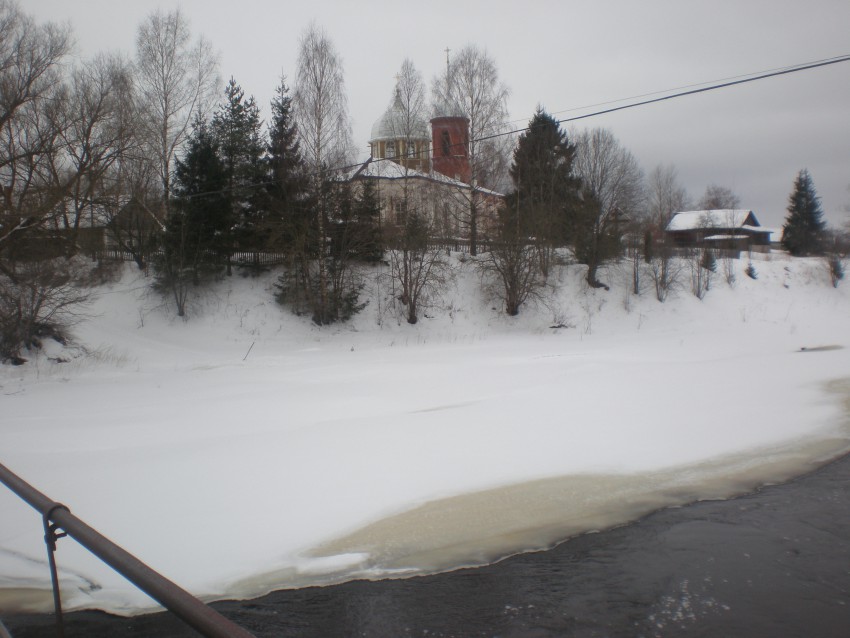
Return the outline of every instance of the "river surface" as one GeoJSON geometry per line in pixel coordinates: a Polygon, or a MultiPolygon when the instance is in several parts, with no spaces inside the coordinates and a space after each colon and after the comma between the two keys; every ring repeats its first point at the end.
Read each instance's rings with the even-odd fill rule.
{"type": "MultiPolygon", "coordinates": [[[[338,585],[278,591],[254,600],[217,602],[212,606],[259,637],[397,636],[446,637],[494,637],[745,636],[845,638],[850,635],[850,454],[808,475],[731,500],[707,501],[657,511],[633,523],[599,533],[583,534],[546,551],[519,554],[489,566],[405,579],[350,582],[338,585]]],[[[99,612],[77,612],[66,615],[66,637],[137,636],[177,637],[197,635],[167,612],[124,619],[99,612]]],[[[15,615],[2,618],[14,638],[55,637],[52,615],[15,615]]]]}

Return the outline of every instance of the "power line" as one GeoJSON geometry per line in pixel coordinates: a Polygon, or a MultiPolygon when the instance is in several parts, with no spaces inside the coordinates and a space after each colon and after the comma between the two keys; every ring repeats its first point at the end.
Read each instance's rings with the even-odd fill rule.
{"type": "MultiPolygon", "coordinates": [[[[798,70],[805,65],[836,60],[846,56],[837,56],[832,58],[827,58],[810,62],[746,73],[728,77],[659,90],[607,101],[551,112],[550,115],[558,115],[562,113],[581,111],[587,109],[595,109],[600,107],[657,95],[667,94],[672,92],[718,84],[740,79],[783,71],[798,70]]],[[[523,122],[525,119],[516,119],[505,123],[509,124],[523,122]]]]}
{"type": "MultiPolygon", "coordinates": [[[[707,85],[700,83],[663,91],[652,92],[628,98],[601,103],[596,106],[621,102],[625,100],[636,99],[662,93],[667,93],[671,90],[676,92],[671,94],[609,108],[558,120],[558,124],[568,123],[669,100],[730,87],[747,83],[850,61],[850,54],[838,56],[751,74],[745,74],[716,81],[707,85]]],[[[480,137],[468,142],[470,144],[522,133],[531,130],[530,126],[480,137]]],[[[313,171],[312,175],[318,175],[351,170],[363,166],[363,161],[352,164],[313,171]]],[[[225,190],[181,196],[177,199],[185,199],[228,192],[230,188],[225,190]]],[[[265,186],[275,182],[267,181],[243,187],[241,189],[265,186]]],[[[554,112],[555,114],[579,110],[591,107],[578,107],[554,112]]],[[[395,158],[372,158],[372,162],[394,161],[395,158]]],[[[465,142],[450,145],[453,147],[464,146],[465,142]]],[[[421,152],[408,157],[421,158],[421,152]]]]}
{"type": "MultiPolygon", "coordinates": [[[[559,124],[571,122],[647,105],[668,100],[729,87],[787,74],[803,71],[839,63],[850,61],[850,55],[837,56],[839,57],[830,58],[767,72],[737,80],[724,81],[699,88],[683,91],[660,97],[628,104],[559,120],[559,124]]],[[[528,131],[530,127],[518,129],[483,137],[474,141],[482,141],[528,131]]]]}

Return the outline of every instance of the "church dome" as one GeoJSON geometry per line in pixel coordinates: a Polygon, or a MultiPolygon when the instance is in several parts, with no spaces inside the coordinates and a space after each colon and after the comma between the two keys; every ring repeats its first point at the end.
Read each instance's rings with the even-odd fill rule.
{"type": "MultiPolygon", "coordinates": [[[[370,143],[375,142],[402,139],[406,137],[405,112],[398,94],[393,103],[374,124],[371,131],[370,143]]],[[[430,140],[430,134],[428,124],[422,118],[415,118],[412,124],[410,134],[413,139],[422,140],[430,140]]]]}

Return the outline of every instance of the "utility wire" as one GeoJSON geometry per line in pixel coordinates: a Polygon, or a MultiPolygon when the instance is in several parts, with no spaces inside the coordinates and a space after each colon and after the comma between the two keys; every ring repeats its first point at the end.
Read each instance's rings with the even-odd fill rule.
{"type": "MultiPolygon", "coordinates": [[[[850,54],[838,56],[752,74],[746,74],[716,81],[705,86],[705,83],[689,85],[665,91],[659,91],[602,103],[593,106],[602,106],[629,100],[676,91],[668,95],[639,101],[558,120],[558,124],[568,123],[669,100],[730,87],[747,83],[850,61],[850,54]]],[[[234,189],[225,189],[176,197],[176,199],[185,199],[225,193],[231,190],[242,190],[274,184],[274,181],[265,181],[234,189]]],[[[527,126],[520,128],[480,137],[467,142],[471,144],[522,133],[529,131],[533,127],[527,126]]],[[[311,174],[319,175],[351,170],[361,167],[364,162],[358,162],[353,164],[316,170],[311,174]]],[[[400,158],[371,158],[372,163],[391,161],[400,158]]],[[[593,107],[579,107],[571,109],[556,111],[555,114],[574,111],[593,107]]],[[[405,156],[412,159],[421,158],[420,153],[405,156]]],[[[450,145],[454,147],[467,145],[463,142],[450,145]]]]}
{"type": "MultiPolygon", "coordinates": [[[[558,120],[559,124],[567,123],[651,104],[695,94],[711,91],[778,76],[817,68],[838,63],[850,61],[850,55],[844,55],[771,71],[750,77],[713,84],[699,88],[683,91],[660,97],[641,101],[597,111],[590,113],[558,120]]],[[[477,142],[520,133],[530,130],[530,126],[482,137],[475,140],[477,142]]]]}
{"type": "MultiPolygon", "coordinates": [[[[551,112],[553,116],[564,113],[594,109],[612,104],[644,98],[656,95],[668,94],[674,91],[681,91],[709,85],[715,85],[758,75],[771,74],[776,72],[785,71],[799,70],[802,66],[835,60],[835,61],[848,56],[837,56],[832,58],[827,58],[806,63],[798,64],[731,76],[703,82],[694,83],[676,87],[644,93],[623,98],[611,100],[578,107],[551,112]]],[[[523,122],[525,119],[516,119],[505,123],[510,124],[523,122]]]]}

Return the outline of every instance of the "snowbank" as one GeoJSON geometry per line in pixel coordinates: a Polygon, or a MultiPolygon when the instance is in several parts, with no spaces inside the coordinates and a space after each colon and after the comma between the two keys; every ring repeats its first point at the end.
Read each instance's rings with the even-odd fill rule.
{"type": "MultiPolygon", "coordinates": [[[[203,598],[253,596],[275,588],[448,569],[546,545],[573,534],[630,520],[656,507],[733,494],[801,472],[848,449],[847,387],[840,385],[850,369],[847,329],[850,306],[846,285],[834,290],[818,260],[757,261],[758,280],[745,277],[741,261],[734,288],[718,277],[702,302],[683,291],[661,305],[650,292],[638,297],[627,293],[627,273],[608,272],[611,292],[585,289],[579,266],[564,267],[555,277],[559,288],[511,319],[484,293],[472,265],[458,261],[449,287],[416,327],[398,321],[390,293],[375,283],[367,308],[351,324],[319,329],[274,304],[272,275],[252,280],[233,276],[191,307],[189,321],[178,320],[148,289],[148,281],[128,268],[121,282],[103,288],[88,319],[75,330],[88,354],[58,365],[41,358],[22,368],[0,367],[0,462],[164,575],[203,598]]],[[[0,488],[0,608],[51,608],[40,516],[8,491],[0,488]]],[[[119,613],[146,611],[155,604],[69,539],[63,539],[57,555],[66,607],[95,607],[119,613]]]]}

